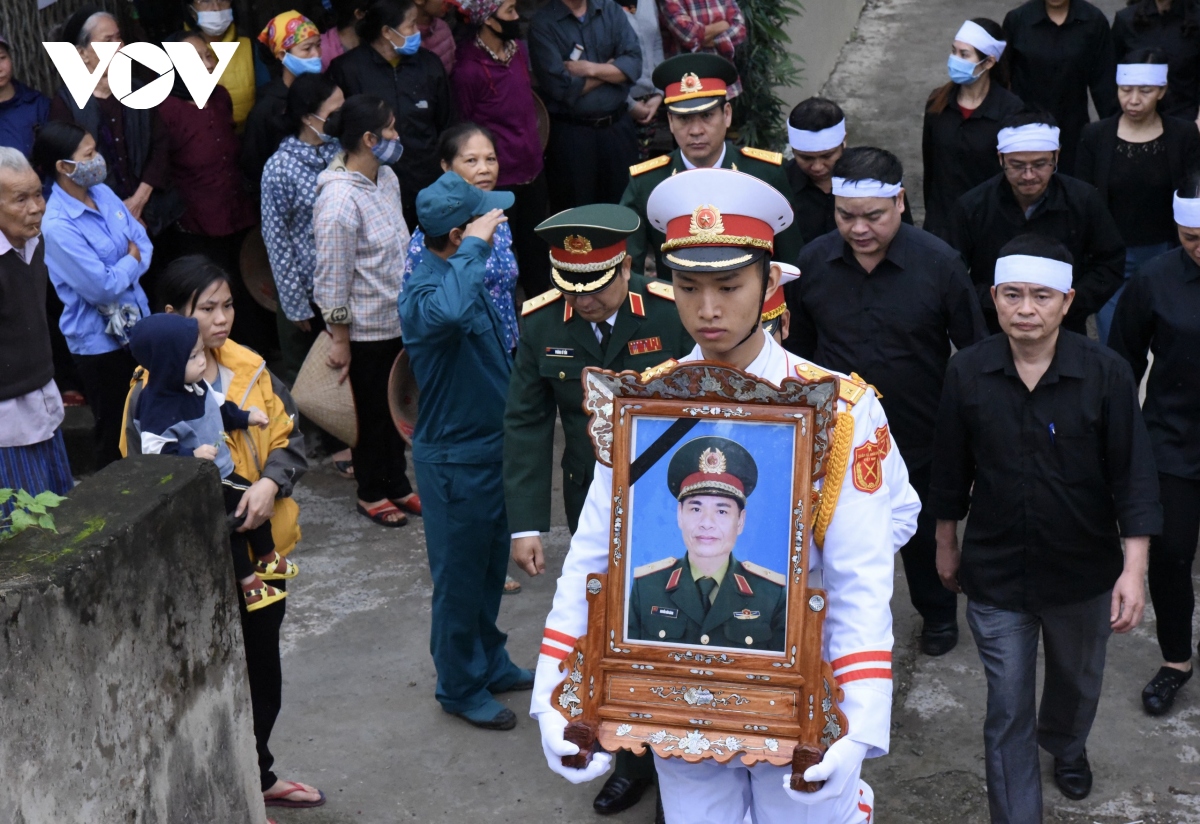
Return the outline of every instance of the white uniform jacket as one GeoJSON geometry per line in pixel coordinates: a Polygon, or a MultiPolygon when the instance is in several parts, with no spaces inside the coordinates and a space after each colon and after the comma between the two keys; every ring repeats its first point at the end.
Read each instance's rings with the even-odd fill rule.
{"type": "MultiPolygon", "coordinates": [[[[921,501],[908,482],[907,468],[885,429],[887,418],[873,391],[868,390],[851,408],[839,399],[838,411],[850,410],[855,420],[854,447],[875,441],[879,432],[890,442],[883,463],[883,483],[871,494],[856,488],[852,469],[847,469],[834,515],[826,534],[823,551],[814,547],[809,529],[811,569],[821,571],[828,602],[823,652],[846,696],[840,705],[848,720],[848,737],[868,746],[867,758],[883,755],[889,750],[892,694],[891,665],[893,641],[890,602],[893,590],[894,552],[914,534],[921,501]]],[[[551,704],[552,693],[563,677],[558,667],[587,626],[586,575],[608,572],[612,470],[598,463],[575,536],[564,564],[544,633],[531,703],[531,715],[555,711],[551,704]]],[[[785,377],[799,377],[795,368],[808,362],[786,351],[764,332],[765,348],[746,371],[778,385],[785,377]]],[[[699,346],[682,361],[702,360],[699,346]]]]}

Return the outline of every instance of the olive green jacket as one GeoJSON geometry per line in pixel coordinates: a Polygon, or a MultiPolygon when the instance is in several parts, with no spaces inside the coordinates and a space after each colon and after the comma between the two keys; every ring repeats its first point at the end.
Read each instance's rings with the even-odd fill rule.
{"type": "MultiPolygon", "coordinates": [[[[664,234],[649,224],[646,208],[650,194],[657,185],[674,174],[685,171],[681,150],[677,148],[666,157],[670,160],[664,163],[661,158],[644,162],[631,167],[631,179],[619,203],[635,211],[641,220],[641,227],[627,240],[627,251],[633,261],[633,273],[643,274],[646,255],[652,250],[656,258],[657,277],[669,280],[671,275],[662,258],[661,246],[665,240],[664,234]]],[[[771,185],[792,203],[792,190],[782,166],[782,157],[775,153],[737,147],[727,140],[721,167],[749,174],[771,185]],[[764,160],[746,153],[771,158],[764,160]],[[773,162],[778,157],[779,163],[773,162]]],[[[805,241],[800,232],[798,224],[794,223],[776,237],[773,259],[794,265],[805,241]]]]}
{"type": "Polygon", "coordinates": [[[526,302],[504,417],[504,485],[510,532],[549,531],[550,525],[554,427],[556,412],[561,416],[566,444],[561,463],[566,484],[575,484],[585,492],[593,477],[595,458],[592,444],[586,432],[588,418],[583,409],[582,369],[590,365],[614,371],[643,370],[691,352],[695,345],[681,324],[669,284],[657,281],[647,289],[647,280],[634,274],[629,281],[630,296],[619,309],[606,353],[602,353],[591,323],[567,311],[567,303],[555,289],[526,302]]]}

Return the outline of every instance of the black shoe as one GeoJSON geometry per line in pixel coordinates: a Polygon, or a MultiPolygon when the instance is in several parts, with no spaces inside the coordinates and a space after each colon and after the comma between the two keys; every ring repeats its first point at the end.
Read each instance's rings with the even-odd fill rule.
{"type": "Polygon", "coordinates": [[[528,669],[522,668],[516,680],[512,682],[509,686],[502,690],[492,689],[489,686],[489,691],[494,695],[511,692],[532,690],[534,685],[534,672],[528,669]]]}
{"type": "Polygon", "coordinates": [[[959,632],[957,622],[945,624],[937,624],[925,623],[920,636],[920,649],[924,654],[935,657],[943,655],[954,649],[958,642],[959,632]]]}
{"type": "Polygon", "coordinates": [[[492,716],[485,718],[477,711],[470,713],[453,713],[476,727],[488,730],[506,731],[515,728],[517,721],[516,715],[509,708],[501,707],[501,709],[492,716]]]}
{"type": "Polygon", "coordinates": [[[1185,672],[1169,667],[1161,667],[1152,680],[1147,684],[1142,693],[1142,702],[1147,713],[1154,716],[1162,715],[1169,711],[1173,704],[1177,692],[1192,676],[1191,669],[1185,672]]]}
{"type": "Polygon", "coordinates": [[[611,815],[622,812],[636,804],[640,799],[647,788],[652,785],[653,781],[649,779],[633,779],[614,775],[607,780],[592,804],[596,813],[603,815],[611,815]]]}
{"type": "Polygon", "coordinates": [[[1073,800],[1082,800],[1090,794],[1093,783],[1093,774],[1085,751],[1078,759],[1068,762],[1055,757],[1054,762],[1054,776],[1056,785],[1065,796],[1073,800]]]}

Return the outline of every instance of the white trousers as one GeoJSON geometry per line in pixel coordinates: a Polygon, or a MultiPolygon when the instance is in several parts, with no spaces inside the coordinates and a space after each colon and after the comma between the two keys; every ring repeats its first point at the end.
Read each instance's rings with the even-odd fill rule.
{"type": "Polygon", "coordinates": [[[783,788],[783,777],[791,772],[790,766],[774,766],[760,762],[750,769],[736,756],[724,765],[708,758],[700,763],[689,763],[678,757],[666,758],[655,756],[659,790],[667,824],[741,824],[746,821],[756,824],[869,824],[873,822],[873,791],[856,775],[849,783],[850,788],[844,796],[818,805],[806,806],[789,797],[783,788]]]}

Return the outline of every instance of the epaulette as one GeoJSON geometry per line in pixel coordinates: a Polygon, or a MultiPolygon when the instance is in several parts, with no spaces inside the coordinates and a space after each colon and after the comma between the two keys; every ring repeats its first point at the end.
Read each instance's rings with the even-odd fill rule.
{"type": "Polygon", "coordinates": [[[675,298],[672,284],[656,279],[646,281],[646,291],[660,298],[674,302],[675,298]]]}
{"type": "Polygon", "coordinates": [[[677,559],[673,557],[669,557],[635,568],[633,577],[638,578],[668,569],[676,564],[677,559]]]}
{"type": "Polygon", "coordinates": [[[657,365],[648,368],[640,374],[640,380],[644,383],[649,381],[669,371],[678,365],[678,361],[672,358],[657,365]]]}
{"type": "Polygon", "coordinates": [[[527,300],[523,303],[521,312],[522,316],[526,316],[537,310],[554,302],[563,296],[559,290],[553,288],[541,294],[527,300]]]}
{"type": "MultiPolygon", "coordinates": [[[[867,384],[852,378],[837,376],[839,385],[839,398],[851,407],[861,400],[867,389],[867,384]]],[[[815,380],[836,374],[805,361],[794,368],[798,376],[805,380],[815,380]]]]}
{"type": "Polygon", "coordinates": [[[668,164],[671,159],[669,154],[664,155],[630,166],[629,170],[631,177],[640,175],[644,173],[661,167],[668,164]]]}
{"type": "Polygon", "coordinates": [[[748,157],[778,166],[782,165],[783,157],[780,153],[763,150],[751,147],[741,147],[741,153],[748,157]]]}
{"type": "Polygon", "coordinates": [[[787,579],[785,575],[771,570],[751,562],[742,560],[740,563],[745,570],[757,576],[765,579],[781,586],[787,586],[787,579]]]}

